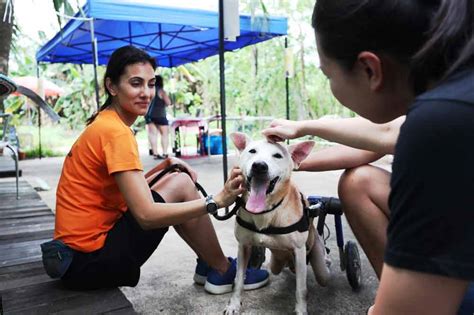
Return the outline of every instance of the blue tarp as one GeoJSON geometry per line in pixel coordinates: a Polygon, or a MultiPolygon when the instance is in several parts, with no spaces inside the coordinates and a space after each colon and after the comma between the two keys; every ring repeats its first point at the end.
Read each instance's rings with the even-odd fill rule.
{"type": "MultiPolygon", "coordinates": [[[[97,40],[98,54],[98,64],[102,65],[106,64],[111,53],[117,48],[130,44],[144,49],[157,60],[159,66],[172,67],[201,59],[218,54],[218,12],[192,9],[174,8],[157,5],[151,1],[117,0],[88,0],[83,9],[83,14],[76,14],[77,17],[93,18],[95,36],[97,40]]],[[[90,30],[90,22],[82,20],[72,20],[36,53],[37,62],[88,64],[93,64],[93,59],[90,30]]],[[[276,37],[287,34],[287,19],[279,17],[251,18],[250,16],[240,15],[240,35],[235,42],[225,42],[225,51],[231,51],[276,37]]]]}

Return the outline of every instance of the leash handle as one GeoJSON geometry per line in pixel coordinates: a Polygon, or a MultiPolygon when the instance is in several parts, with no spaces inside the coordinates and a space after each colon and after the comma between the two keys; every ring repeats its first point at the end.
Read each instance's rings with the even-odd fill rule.
{"type": "Polygon", "coordinates": [[[243,201],[241,197],[237,197],[235,201],[235,204],[232,210],[229,212],[223,215],[219,215],[218,212],[217,212],[213,214],[214,218],[220,221],[224,221],[227,220],[236,214],[237,210],[240,208],[243,203],[243,201]]]}

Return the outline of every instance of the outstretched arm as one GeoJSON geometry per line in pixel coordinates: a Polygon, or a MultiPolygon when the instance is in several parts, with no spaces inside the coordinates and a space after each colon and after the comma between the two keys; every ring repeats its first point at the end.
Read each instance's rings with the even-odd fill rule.
{"type": "Polygon", "coordinates": [[[382,154],[393,154],[400,127],[406,119],[404,115],[392,121],[384,124],[375,124],[366,119],[360,117],[337,119],[324,119],[301,121],[276,120],[271,123],[270,127],[261,132],[272,141],[281,141],[285,139],[292,139],[308,135],[312,135],[334,142],[358,149],[376,152],[382,154]]]}
{"type": "Polygon", "coordinates": [[[163,100],[166,106],[170,106],[171,105],[171,101],[168,95],[164,90],[160,90],[160,96],[163,100]]]}
{"type": "Polygon", "coordinates": [[[352,148],[344,145],[335,146],[320,150],[309,155],[299,166],[298,170],[303,171],[325,171],[352,168],[370,163],[381,158],[384,154],[352,148]]]}

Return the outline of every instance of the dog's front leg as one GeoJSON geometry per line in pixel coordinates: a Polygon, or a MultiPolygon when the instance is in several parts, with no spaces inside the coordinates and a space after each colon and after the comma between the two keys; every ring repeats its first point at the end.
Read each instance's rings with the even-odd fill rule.
{"type": "Polygon", "coordinates": [[[307,314],[307,304],[306,300],[307,294],[307,277],[306,254],[306,249],[304,245],[300,248],[295,248],[294,252],[295,254],[296,276],[296,305],[295,310],[296,314],[307,314]]]}
{"type": "Polygon", "coordinates": [[[236,276],[233,290],[233,294],[225,310],[225,314],[239,314],[240,312],[241,301],[241,297],[244,286],[244,282],[246,267],[248,262],[249,256],[248,250],[246,250],[246,246],[239,244],[238,250],[237,265],[236,276]]]}

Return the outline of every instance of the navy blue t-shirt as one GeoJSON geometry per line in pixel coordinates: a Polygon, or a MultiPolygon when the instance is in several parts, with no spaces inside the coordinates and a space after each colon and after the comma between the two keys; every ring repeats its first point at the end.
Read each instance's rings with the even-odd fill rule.
{"type": "Polygon", "coordinates": [[[388,241],[385,254],[385,262],[392,266],[422,272],[474,281],[474,68],[456,74],[435,88],[419,96],[409,109],[405,122],[401,128],[395,152],[389,202],[391,214],[388,230],[388,241]]]}

